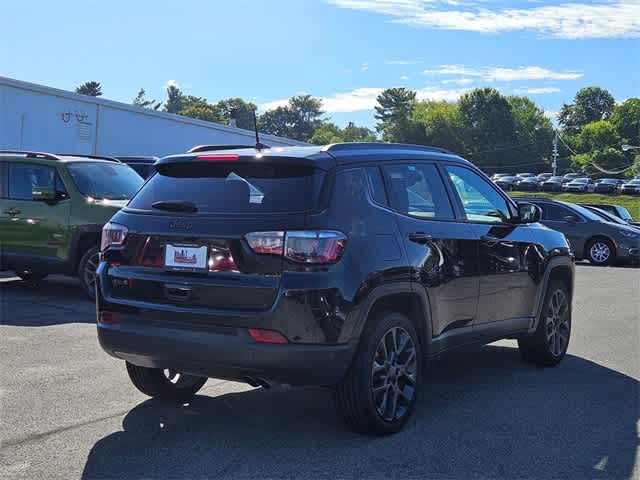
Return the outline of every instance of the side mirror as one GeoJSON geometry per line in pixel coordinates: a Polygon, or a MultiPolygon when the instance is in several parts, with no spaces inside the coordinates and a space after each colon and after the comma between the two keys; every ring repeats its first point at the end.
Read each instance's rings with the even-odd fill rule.
{"type": "Polygon", "coordinates": [[[540,221],[542,217],[542,211],[540,207],[534,204],[530,203],[519,203],[518,206],[519,217],[520,223],[525,224],[535,223],[540,221]]]}
{"type": "Polygon", "coordinates": [[[56,192],[54,186],[34,186],[32,189],[32,200],[37,201],[52,202],[56,202],[56,192]]]}
{"type": "Polygon", "coordinates": [[[576,216],[574,215],[568,215],[563,218],[564,220],[565,221],[571,224],[575,224],[577,221],[578,220],[576,216]]]}

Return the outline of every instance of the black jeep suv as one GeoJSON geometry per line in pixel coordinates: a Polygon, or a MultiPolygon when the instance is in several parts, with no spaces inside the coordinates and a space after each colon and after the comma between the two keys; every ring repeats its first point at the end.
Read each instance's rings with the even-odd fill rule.
{"type": "Polygon", "coordinates": [[[133,385],[150,396],[183,400],[194,395],[209,377],[237,380],[264,387],[274,384],[330,386],[335,392],[339,412],[354,430],[383,435],[400,430],[413,411],[427,360],[460,346],[489,343],[502,338],[516,339],[525,361],[554,366],[564,357],[569,341],[574,270],[572,253],[564,236],[539,224],[539,208],[527,203],[518,206],[471,163],[443,149],[375,143],[304,147],[202,151],[163,158],[156,163],[157,172],[103,230],[102,258],[97,277],[98,337],[104,350],[125,362],[133,385]]]}

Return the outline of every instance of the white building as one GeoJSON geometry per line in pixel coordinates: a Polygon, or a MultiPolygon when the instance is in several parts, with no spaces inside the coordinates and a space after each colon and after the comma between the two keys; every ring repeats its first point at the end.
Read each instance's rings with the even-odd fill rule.
{"type": "MultiPolygon", "coordinates": [[[[82,95],[26,82],[0,77],[0,150],[32,150],[37,151],[121,156],[130,155],[151,155],[161,157],[170,154],[185,152],[197,144],[232,144],[255,145],[255,135],[253,131],[156,111],[95,97],[82,95]]],[[[265,134],[260,136],[261,142],[270,146],[305,145],[297,141],[265,134]]]]}

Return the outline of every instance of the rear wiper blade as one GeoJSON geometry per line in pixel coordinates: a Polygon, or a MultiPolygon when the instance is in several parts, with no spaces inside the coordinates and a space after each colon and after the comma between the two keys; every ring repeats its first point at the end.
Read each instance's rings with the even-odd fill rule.
{"type": "Polygon", "coordinates": [[[195,204],[191,202],[181,201],[157,201],[152,204],[152,207],[156,209],[174,212],[183,212],[194,213],[198,210],[195,204]]]}

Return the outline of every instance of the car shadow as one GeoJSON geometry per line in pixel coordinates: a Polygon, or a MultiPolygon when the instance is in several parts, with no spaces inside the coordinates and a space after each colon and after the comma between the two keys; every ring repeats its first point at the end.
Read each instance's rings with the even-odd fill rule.
{"type": "Polygon", "coordinates": [[[7,276],[0,278],[0,325],[5,325],[25,327],[34,327],[73,323],[95,323],[95,306],[84,293],[76,279],[60,276],[52,276],[37,282],[28,282],[7,276]]]}
{"type": "Polygon", "coordinates": [[[428,372],[414,416],[402,432],[387,438],[362,437],[347,430],[334,413],[330,391],[316,388],[255,390],[212,397],[198,396],[185,405],[173,405],[151,399],[134,407],[123,420],[123,428],[98,441],[89,453],[82,478],[199,478],[203,477],[296,478],[386,477],[415,478],[627,478],[632,475],[638,442],[636,423],[638,419],[638,381],[580,357],[568,356],[559,367],[542,369],[521,362],[517,349],[492,345],[443,359],[428,372]]]}

